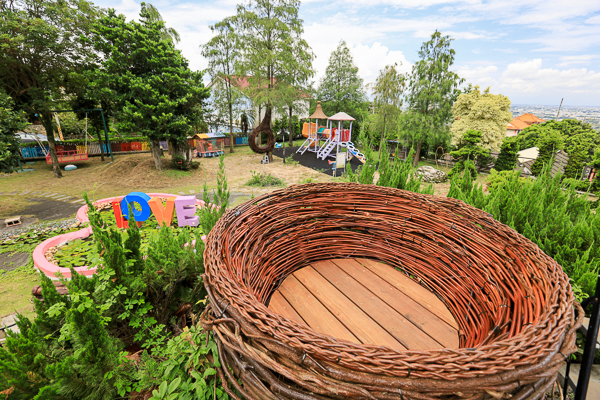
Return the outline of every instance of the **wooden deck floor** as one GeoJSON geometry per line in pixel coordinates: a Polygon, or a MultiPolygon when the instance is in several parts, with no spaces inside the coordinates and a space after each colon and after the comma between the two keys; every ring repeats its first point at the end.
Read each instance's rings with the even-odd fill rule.
{"type": "Polygon", "coordinates": [[[439,348],[459,348],[457,324],[449,311],[436,295],[418,284],[399,271],[387,265],[369,259],[336,259],[317,262],[296,272],[287,278],[273,295],[269,304],[270,309],[291,319],[309,326],[318,332],[357,343],[383,345],[398,349],[421,350],[439,348]]]}

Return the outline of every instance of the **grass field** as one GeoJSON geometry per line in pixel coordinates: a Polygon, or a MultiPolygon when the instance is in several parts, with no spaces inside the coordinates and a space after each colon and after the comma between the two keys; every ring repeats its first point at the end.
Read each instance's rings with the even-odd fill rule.
{"type": "MultiPolygon", "coordinates": [[[[28,166],[36,171],[11,174],[0,178],[0,193],[32,190],[58,193],[80,197],[86,191],[92,199],[98,199],[126,194],[131,191],[179,193],[194,190],[197,194],[201,193],[205,181],[209,188],[216,188],[219,158],[209,158],[195,159],[200,162],[199,170],[183,171],[170,169],[170,156],[163,159],[163,171],[156,171],[150,153],[115,156],[114,162],[102,161],[97,157],[91,158],[87,161],[78,164],[78,169],[74,171],[63,171],[63,179],[54,179],[51,167],[43,161],[28,166]]],[[[252,152],[249,147],[237,147],[233,155],[226,151],[224,160],[229,189],[239,195],[247,193],[248,197],[238,196],[232,207],[249,198],[252,194],[257,195],[274,190],[268,187],[263,188],[247,186],[253,172],[266,173],[283,180],[285,186],[295,184],[344,181],[341,177],[335,178],[293,162],[284,164],[281,158],[275,157],[273,164],[260,164],[261,156],[252,152]]],[[[0,272],[0,317],[10,314],[16,311],[28,315],[32,315],[31,288],[39,283],[39,278],[31,263],[12,272],[0,272]]],[[[24,196],[12,196],[2,195],[0,199],[0,218],[17,214],[29,204],[24,196]]],[[[436,196],[446,196],[450,187],[450,183],[434,184],[436,196]]],[[[21,251],[33,251],[34,246],[28,246],[21,251]]],[[[450,169],[442,166],[438,168],[448,173],[450,169]]],[[[486,176],[479,176],[478,181],[483,182],[486,176]]],[[[422,161],[419,165],[433,165],[422,161]]],[[[303,141],[296,141],[295,145],[300,145],[303,141]]]]}

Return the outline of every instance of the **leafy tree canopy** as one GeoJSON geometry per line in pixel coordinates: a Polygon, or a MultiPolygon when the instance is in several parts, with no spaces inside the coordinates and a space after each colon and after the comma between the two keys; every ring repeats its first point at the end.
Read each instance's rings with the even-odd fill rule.
{"type": "Polygon", "coordinates": [[[364,104],[367,100],[366,94],[363,81],[358,74],[358,68],[355,64],[351,53],[345,41],[341,41],[335,50],[331,53],[328,66],[318,88],[317,97],[322,103],[323,112],[330,116],[339,112],[345,112],[359,120],[366,111],[364,104]]]}
{"type": "Polygon", "coordinates": [[[372,88],[372,92],[374,97],[374,105],[377,125],[381,124],[380,132],[381,136],[380,143],[380,158],[381,156],[384,142],[389,137],[388,128],[390,126],[397,128],[398,124],[397,121],[402,103],[402,95],[405,85],[405,76],[397,70],[398,65],[396,64],[386,66],[381,72],[372,88]]]}
{"type": "Polygon", "coordinates": [[[96,56],[89,40],[91,30],[99,13],[98,9],[85,0],[64,0],[60,1],[42,0],[19,0],[1,3],[0,11],[0,85],[14,100],[17,108],[25,111],[31,116],[38,114],[47,132],[55,177],[62,177],[55,149],[52,124],[52,117],[50,110],[54,109],[55,101],[65,97],[65,89],[72,85],[71,80],[73,73],[92,62],[96,56]]]}
{"type": "Polygon", "coordinates": [[[450,129],[452,136],[451,144],[455,146],[459,143],[463,134],[469,130],[479,130],[482,134],[481,143],[482,147],[491,151],[498,151],[502,144],[503,140],[506,135],[506,127],[513,117],[510,111],[510,101],[506,96],[500,95],[495,95],[490,93],[490,88],[486,89],[483,94],[479,91],[479,86],[475,86],[470,92],[461,94],[457,99],[452,108],[452,113],[454,120],[450,129]]]}
{"type": "Polygon", "coordinates": [[[600,133],[594,130],[589,123],[573,119],[567,119],[560,121],[551,120],[540,124],[534,124],[525,129],[517,135],[517,137],[520,149],[525,149],[536,146],[539,138],[545,132],[549,130],[556,130],[563,138],[565,147],[565,151],[569,154],[575,144],[589,143],[588,152],[590,158],[593,153],[593,149],[600,144],[600,133]]]}
{"type": "Polygon", "coordinates": [[[26,125],[24,114],[14,110],[14,104],[11,98],[0,88],[0,171],[5,172],[11,172],[14,168],[18,166],[18,160],[20,159],[19,146],[19,141],[15,134],[16,131],[23,129],[26,125]]]}
{"type": "Polygon", "coordinates": [[[103,53],[104,57],[101,67],[94,74],[94,87],[109,89],[117,108],[123,110],[117,122],[118,126],[124,130],[141,134],[150,138],[153,142],[153,154],[157,170],[162,168],[158,144],[158,140],[167,140],[176,145],[185,143],[186,137],[191,130],[192,120],[199,104],[210,95],[202,82],[202,73],[191,71],[186,60],[170,41],[163,40],[164,22],[152,20],[143,5],[139,21],[126,22],[124,15],[117,15],[112,8],[101,18],[96,28],[98,33],[95,38],[96,48],[103,53]]]}
{"type": "Polygon", "coordinates": [[[403,134],[418,144],[414,163],[415,167],[419,160],[421,147],[424,142],[432,143],[444,141],[449,132],[448,126],[451,119],[453,103],[460,93],[458,87],[464,80],[451,70],[455,57],[455,51],[451,47],[451,40],[449,36],[442,36],[441,32],[436,31],[429,40],[423,44],[419,53],[420,60],[415,63],[409,76],[408,91],[406,98],[409,108],[402,123],[403,134]]]}

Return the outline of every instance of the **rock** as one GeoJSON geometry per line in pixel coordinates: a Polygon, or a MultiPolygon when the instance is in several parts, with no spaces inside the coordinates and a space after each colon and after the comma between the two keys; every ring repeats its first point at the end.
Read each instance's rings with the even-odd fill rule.
{"type": "Polygon", "coordinates": [[[430,166],[420,166],[415,172],[416,177],[422,177],[422,182],[432,182],[439,183],[447,181],[447,175],[445,172],[436,169],[430,166]]]}

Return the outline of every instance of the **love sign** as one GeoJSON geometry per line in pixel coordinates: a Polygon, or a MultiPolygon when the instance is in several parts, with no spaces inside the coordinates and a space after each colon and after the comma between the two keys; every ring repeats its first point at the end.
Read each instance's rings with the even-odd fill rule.
{"type": "Polygon", "coordinates": [[[129,205],[131,205],[131,209],[134,218],[139,226],[150,217],[152,212],[160,225],[171,226],[173,220],[174,212],[177,214],[178,227],[189,226],[195,227],[199,225],[199,217],[195,215],[196,209],[196,196],[178,196],[168,197],[165,205],[163,206],[161,199],[157,197],[152,198],[144,192],[132,192],[120,200],[113,200],[112,204],[118,228],[127,228],[130,217],[129,212],[129,205]],[[137,210],[134,206],[134,202],[139,205],[140,210],[137,210]]]}

